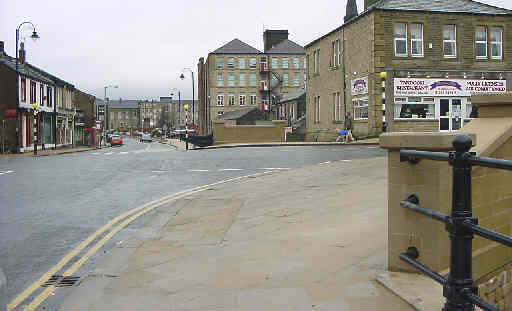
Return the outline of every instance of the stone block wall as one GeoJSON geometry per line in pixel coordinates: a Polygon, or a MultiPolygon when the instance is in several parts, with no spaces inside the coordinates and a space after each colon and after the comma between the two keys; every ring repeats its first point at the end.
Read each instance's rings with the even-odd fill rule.
{"type": "Polygon", "coordinates": [[[478,295],[489,303],[495,305],[501,310],[512,310],[512,264],[508,264],[475,282],[478,286],[478,295]]]}
{"type": "Polygon", "coordinates": [[[214,138],[214,145],[236,143],[253,143],[276,142],[285,142],[285,128],[287,124],[287,120],[276,120],[272,121],[272,125],[235,125],[234,121],[216,120],[215,119],[213,128],[214,138]]]}
{"type": "Polygon", "coordinates": [[[420,120],[393,120],[393,132],[410,132],[411,130],[415,132],[439,132],[439,121],[437,120],[426,121],[420,120]]]}

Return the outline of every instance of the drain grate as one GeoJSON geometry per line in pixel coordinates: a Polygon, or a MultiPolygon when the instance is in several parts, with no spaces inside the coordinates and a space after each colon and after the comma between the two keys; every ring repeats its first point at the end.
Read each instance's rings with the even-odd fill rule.
{"type": "Polygon", "coordinates": [[[58,287],[71,287],[75,285],[80,279],[80,277],[78,276],[70,276],[54,275],[40,286],[45,287],[53,286],[58,287]]]}

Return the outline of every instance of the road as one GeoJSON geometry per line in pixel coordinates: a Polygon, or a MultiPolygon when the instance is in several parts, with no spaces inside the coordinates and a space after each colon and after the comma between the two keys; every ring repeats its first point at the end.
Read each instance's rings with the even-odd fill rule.
{"type": "MultiPolygon", "coordinates": [[[[0,237],[0,265],[4,270],[8,280],[7,296],[9,302],[45,273],[73,248],[110,220],[124,212],[169,194],[226,179],[265,171],[290,169],[333,161],[369,158],[386,155],[383,151],[374,146],[331,146],[254,148],[199,150],[185,152],[177,151],[174,147],[158,143],[143,143],[130,139],[125,139],[125,146],[57,156],[41,157],[0,158],[0,237]]],[[[113,245],[130,235],[131,231],[143,227],[148,218],[149,214],[132,223],[110,241],[81,268],[82,274],[90,270],[113,245]]],[[[22,310],[22,304],[15,310],[22,310]]]]}

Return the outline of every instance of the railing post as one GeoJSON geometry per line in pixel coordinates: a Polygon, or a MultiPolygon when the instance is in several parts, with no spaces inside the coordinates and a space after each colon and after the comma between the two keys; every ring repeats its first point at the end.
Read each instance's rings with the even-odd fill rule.
{"type": "Polygon", "coordinates": [[[450,234],[451,244],[450,271],[448,279],[448,284],[443,287],[443,296],[446,297],[446,302],[443,308],[444,311],[465,311],[474,310],[473,304],[467,301],[463,297],[462,291],[470,291],[476,294],[476,288],[473,284],[472,277],[472,243],[473,235],[472,231],[469,227],[462,225],[466,222],[476,222],[472,217],[471,202],[471,170],[472,166],[469,160],[472,154],[469,151],[472,145],[472,140],[468,135],[460,134],[453,139],[453,146],[456,151],[450,153],[450,163],[453,167],[453,177],[452,206],[451,217],[447,220],[446,229],[450,234]]]}

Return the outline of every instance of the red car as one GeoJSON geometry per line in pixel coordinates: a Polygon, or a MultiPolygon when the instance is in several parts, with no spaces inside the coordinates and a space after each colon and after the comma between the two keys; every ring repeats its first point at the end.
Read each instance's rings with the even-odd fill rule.
{"type": "Polygon", "coordinates": [[[115,146],[115,145],[119,146],[123,145],[123,141],[121,136],[119,135],[113,135],[110,140],[110,142],[111,146],[115,146]]]}

